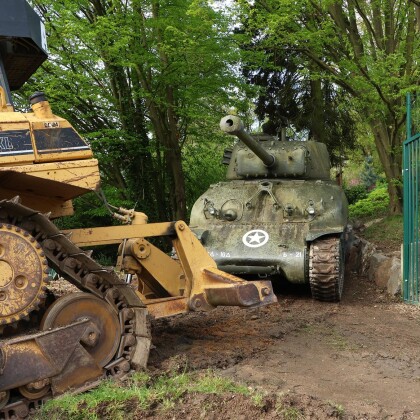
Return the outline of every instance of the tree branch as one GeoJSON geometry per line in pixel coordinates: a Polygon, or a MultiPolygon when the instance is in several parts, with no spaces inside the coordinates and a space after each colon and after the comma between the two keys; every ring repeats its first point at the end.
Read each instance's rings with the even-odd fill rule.
{"type": "MultiPolygon", "coordinates": [[[[373,21],[374,26],[372,26],[370,20],[360,5],[358,0],[354,0],[356,9],[362,18],[370,34],[375,41],[376,47],[383,49],[383,34],[381,25],[378,14],[374,12],[373,21]]],[[[375,5],[371,7],[376,7],[375,5]]]]}
{"type": "Polygon", "coordinates": [[[327,72],[335,77],[334,82],[348,91],[352,96],[357,97],[359,93],[353,89],[349,84],[342,80],[339,74],[336,69],[326,63],[310,50],[308,49],[303,49],[301,52],[307,56],[311,60],[323,70],[327,71],[327,72]]]}

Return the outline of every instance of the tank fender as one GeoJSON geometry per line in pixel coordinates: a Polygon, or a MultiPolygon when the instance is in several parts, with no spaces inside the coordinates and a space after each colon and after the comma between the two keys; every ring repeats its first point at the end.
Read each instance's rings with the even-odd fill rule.
{"type": "Polygon", "coordinates": [[[339,235],[343,234],[346,230],[345,226],[344,228],[339,226],[334,228],[321,230],[311,231],[307,233],[306,238],[305,237],[306,242],[311,242],[323,236],[334,235],[339,235]]]}

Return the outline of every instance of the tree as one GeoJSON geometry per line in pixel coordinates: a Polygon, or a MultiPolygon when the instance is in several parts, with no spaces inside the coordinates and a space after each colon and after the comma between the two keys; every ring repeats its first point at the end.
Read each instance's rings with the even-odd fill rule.
{"type": "MultiPolygon", "coordinates": [[[[327,79],[311,79],[310,74],[303,72],[305,61],[297,55],[286,57],[277,51],[266,51],[268,57],[263,64],[259,63],[247,63],[243,70],[250,83],[261,87],[256,103],[255,113],[261,121],[265,121],[262,127],[265,132],[272,135],[279,135],[282,128],[290,127],[300,133],[306,133],[309,139],[325,143],[330,151],[332,165],[342,165],[345,152],[354,146],[356,140],[355,131],[355,124],[352,114],[352,109],[349,105],[349,95],[327,79]]],[[[259,43],[259,35],[255,34],[253,48],[259,43]]]]}
{"type": "Polygon", "coordinates": [[[419,59],[419,29],[416,17],[419,13],[419,5],[401,0],[389,1],[365,0],[303,0],[298,2],[286,0],[260,0],[254,2],[259,6],[257,11],[252,10],[252,2],[239,0],[239,4],[246,13],[252,13],[255,28],[263,28],[267,36],[266,47],[281,46],[292,53],[301,53],[316,66],[320,74],[327,74],[329,79],[352,95],[354,104],[359,113],[370,126],[374,136],[377,150],[387,178],[390,198],[390,213],[400,213],[402,209],[401,162],[401,144],[405,137],[403,126],[405,121],[404,92],[416,87],[419,77],[417,66],[419,59]]]}
{"type": "Polygon", "coordinates": [[[41,83],[54,103],[54,110],[67,118],[89,139],[100,161],[105,180],[119,189],[124,198],[134,201],[139,197],[143,200],[141,208],[155,219],[165,220],[187,218],[185,178],[182,160],[183,150],[191,138],[209,140],[225,107],[236,104],[232,93],[239,82],[231,66],[237,59],[236,47],[227,41],[228,21],[223,14],[212,9],[207,1],[191,0],[130,0],[32,0],[46,22],[51,59],[35,77],[32,85],[41,83]]]}
{"type": "Polygon", "coordinates": [[[378,178],[377,174],[375,172],[373,164],[373,160],[372,156],[365,156],[365,161],[363,166],[363,170],[361,174],[361,179],[365,187],[369,190],[373,189],[378,178]]]}

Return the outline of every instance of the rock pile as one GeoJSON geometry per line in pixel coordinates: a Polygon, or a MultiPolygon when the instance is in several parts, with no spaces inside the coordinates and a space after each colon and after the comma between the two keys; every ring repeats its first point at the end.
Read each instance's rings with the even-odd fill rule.
{"type": "Polygon", "coordinates": [[[378,251],[375,245],[355,235],[351,235],[351,239],[348,247],[346,265],[346,269],[361,275],[365,275],[379,287],[385,290],[391,295],[399,295],[401,292],[402,277],[401,268],[401,252],[393,252],[387,255],[378,251]]]}

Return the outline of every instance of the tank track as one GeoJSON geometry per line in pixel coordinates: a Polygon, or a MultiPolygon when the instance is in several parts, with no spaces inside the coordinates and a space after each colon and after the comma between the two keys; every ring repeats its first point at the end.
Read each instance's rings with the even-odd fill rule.
{"type": "MultiPolygon", "coordinates": [[[[118,349],[111,361],[103,369],[103,377],[122,377],[133,368],[133,359],[140,336],[150,343],[150,331],[147,319],[147,309],[133,289],[118,277],[114,271],[104,268],[94,260],[85,252],[72,243],[68,235],[63,234],[51,221],[48,216],[21,205],[17,197],[11,200],[0,200],[0,223],[9,226],[15,226],[23,229],[31,234],[41,246],[50,267],[83,292],[90,293],[106,302],[118,316],[119,320],[121,333],[119,337],[118,349]]],[[[39,399],[30,400],[24,397],[20,398],[17,393],[11,390],[10,395],[14,395],[0,411],[0,419],[9,419],[24,418],[35,411],[45,400],[52,398],[51,394],[46,395],[39,399]]],[[[92,383],[85,383],[81,388],[71,390],[75,393],[84,391],[96,385],[92,383]]],[[[146,352],[149,346],[146,344],[143,351],[146,352]]],[[[135,358],[138,362],[138,353],[135,358]]]]}
{"type": "Polygon", "coordinates": [[[329,237],[327,238],[321,238],[314,241],[310,244],[309,255],[309,278],[312,296],[315,299],[320,301],[337,302],[341,300],[344,280],[344,255],[341,237],[329,237]]]}

